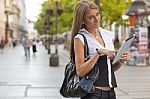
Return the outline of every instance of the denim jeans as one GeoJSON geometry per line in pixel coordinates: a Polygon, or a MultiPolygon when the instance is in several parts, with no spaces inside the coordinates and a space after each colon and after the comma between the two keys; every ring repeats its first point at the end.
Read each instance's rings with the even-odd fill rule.
{"type": "Polygon", "coordinates": [[[25,55],[26,57],[30,57],[30,47],[24,47],[25,55]]]}
{"type": "Polygon", "coordinates": [[[99,89],[95,89],[94,93],[89,94],[84,97],[80,98],[83,99],[116,99],[116,95],[114,89],[112,89],[108,91],[99,89]]]}

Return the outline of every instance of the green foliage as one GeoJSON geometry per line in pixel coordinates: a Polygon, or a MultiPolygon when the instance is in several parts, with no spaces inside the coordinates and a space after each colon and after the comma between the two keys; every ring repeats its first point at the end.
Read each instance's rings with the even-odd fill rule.
{"type": "Polygon", "coordinates": [[[103,27],[107,26],[105,25],[107,24],[111,25],[114,21],[115,22],[118,24],[122,24],[122,15],[126,13],[125,12],[129,5],[131,4],[132,0],[100,0],[100,10],[102,19],[101,22],[101,26],[103,27]]]}
{"type": "Polygon", "coordinates": [[[45,20],[49,19],[52,24],[50,26],[49,30],[49,34],[52,35],[56,33],[56,24],[55,9],[56,9],[55,2],[58,1],[56,2],[60,2],[61,5],[60,6],[61,9],[63,9],[63,13],[60,15],[58,15],[58,22],[57,27],[58,27],[57,29],[58,33],[62,33],[66,31],[68,31],[72,28],[71,27],[73,16],[73,14],[74,6],[78,0],[72,0],[74,1],[70,0],[48,0],[46,1],[42,4],[41,14],[40,12],[38,19],[35,24],[34,28],[41,34],[44,34],[45,29],[44,31],[44,28],[45,27],[44,24],[45,20]],[[52,14],[49,18],[47,14],[46,15],[46,10],[48,9],[52,9],[53,11],[53,16],[52,14]],[[42,30],[43,32],[41,32],[42,30]]]}
{"type": "MultiPolygon", "coordinates": [[[[55,3],[56,1],[61,3],[60,8],[63,9],[63,13],[62,14],[58,16],[58,33],[62,33],[66,31],[70,31],[72,23],[73,17],[73,12],[75,4],[80,0],[46,0],[42,5],[41,13],[39,14],[38,19],[35,23],[34,29],[35,28],[39,33],[40,34],[44,34],[44,24],[45,20],[50,20],[51,24],[52,23],[49,28],[49,34],[52,35],[56,33],[55,15],[54,13],[56,8],[55,3]],[[48,9],[53,9],[53,16],[52,14],[49,18],[48,15],[46,13],[47,8],[48,9]]],[[[114,22],[115,22],[119,25],[120,24],[122,24],[122,16],[125,12],[125,11],[131,3],[131,0],[100,0],[100,4],[101,22],[101,26],[104,27],[108,24],[110,25],[114,22]]],[[[93,1],[95,0],[91,0],[93,1]]]]}

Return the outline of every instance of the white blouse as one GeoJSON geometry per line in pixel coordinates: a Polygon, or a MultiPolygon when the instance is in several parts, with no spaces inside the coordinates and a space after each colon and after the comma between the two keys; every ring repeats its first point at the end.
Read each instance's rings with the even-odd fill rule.
{"type": "MultiPolygon", "coordinates": [[[[105,47],[98,42],[95,37],[86,30],[84,29],[82,29],[78,32],[81,33],[86,37],[86,39],[88,44],[89,50],[89,55],[90,53],[89,57],[90,57],[96,52],[96,48],[99,49],[108,49],[113,51],[114,50],[113,37],[113,33],[107,30],[105,30],[100,27],[97,29],[101,32],[98,32],[102,34],[101,35],[105,44],[105,47]]],[[[111,75],[112,77],[111,72],[112,74],[111,69],[111,64],[110,59],[107,58],[108,73],[109,86],[112,87],[112,83],[111,82],[112,80],[111,75]]],[[[84,46],[84,39],[82,35],[78,34],[74,37],[77,38],[79,38],[83,44],[84,46]]]]}
{"type": "MultiPolygon", "coordinates": [[[[89,50],[89,52],[90,56],[94,55],[92,54],[96,52],[96,48],[99,49],[105,49],[105,48],[110,50],[114,50],[114,45],[112,39],[113,41],[113,37],[112,34],[113,36],[112,32],[111,32],[107,30],[105,30],[100,27],[98,29],[100,32],[105,44],[105,47],[99,43],[93,35],[86,30],[84,29],[82,29],[78,32],[81,33],[86,37],[86,39],[88,44],[89,50]]],[[[74,37],[77,38],[79,38],[83,44],[84,46],[84,40],[82,35],[78,34],[74,37]]]]}

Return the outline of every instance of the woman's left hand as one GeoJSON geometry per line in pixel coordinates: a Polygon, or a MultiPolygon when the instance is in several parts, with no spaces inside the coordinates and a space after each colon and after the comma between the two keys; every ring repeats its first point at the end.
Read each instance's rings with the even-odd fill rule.
{"type": "Polygon", "coordinates": [[[123,54],[121,57],[120,61],[125,62],[123,61],[128,61],[131,57],[130,52],[127,51],[124,53],[123,54]]]}

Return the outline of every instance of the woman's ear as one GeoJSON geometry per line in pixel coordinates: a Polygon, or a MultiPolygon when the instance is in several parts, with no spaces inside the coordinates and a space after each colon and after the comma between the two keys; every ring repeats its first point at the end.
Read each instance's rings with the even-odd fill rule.
{"type": "Polygon", "coordinates": [[[84,21],[82,21],[82,28],[85,26],[84,21]]]}
{"type": "Polygon", "coordinates": [[[85,24],[83,20],[82,23],[83,26],[85,24]]]}

